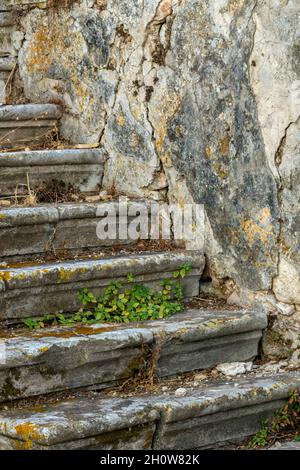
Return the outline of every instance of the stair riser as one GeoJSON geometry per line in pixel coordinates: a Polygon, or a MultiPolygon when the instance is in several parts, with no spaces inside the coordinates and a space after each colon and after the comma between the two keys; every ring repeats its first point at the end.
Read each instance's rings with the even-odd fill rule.
{"type": "MultiPolygon", "coordinates": [[[[136,243],[136,240],[118,238],[111,240],[102,240],[97,237],[97,225],[100,221],[99,217],[94,219],[78,219],[67,221],[61,221],[57,224],[48,224],[32,226],[16,227],[12,229],[0,229],[0,257],[11,261],[16,260],[20,260],[20,255],[24,258],[34,255],[44,255],[50,252],[55,254],[61,252],[72,254],[82,254],[85,249],[95,250],[103,248],[125,245],[136,243]]],[[[127,224],[127,220],[121,221],[117,220],[118,227],[125,231],[127,224]]]]}
{"type": "MultiPolygon", "coordinates": [[[[24,258],[39,254],[44,255],[49,252],[58,253],[61,249],[66,254],[82,253],[86,249],[96,249],[130,244],[137,241],[128,235],[131,222],[135,220],[135,216],[119,216],[119,204],[114,202],[97,204],[64,204],[37,206],[29,208],[23,207],[0,210],[0,257],[11,262],[14,260],[19,261],[21,256],[24,258]],[[107,228],[107,224],[114,228],[117,236],[110,239],[103,237],[97,229],[103,227],[107,228]],[[107,214],[111,214],[111,218],[107,218],[107,214]]],[[[140,210],[144,210],[147,215],[149,209],[146,203],[130,204],[129,209],[136,213],[140,210]]],[[[95,169],[95,175],[91,173],[95,187],[100,186],[94,183],[102,181],[102,167],[95,169]],[[97,177],[94,181],[96,173],[97,177]]]]}
{"type": "Polygon", "coordinates": [[[145,364],[147,346],[153,339],[151,333],[143,329],[139,332],[134,331],[122,333],[114,339],[110,340],[95,339],[85,340],[73,338],[73,346],[69,347],[50,346],[46,341],[40,352],[34,351],[41,356],[36,356],[37,362],[32,361],[26,366],[0,370],[0,402],[59,391],[93,386],[100,390],[117,384],[132,377],[145,364]]]}
{"type": "MultiPolygon", "coordinates": [[[[25,148],[29,145],[42,145],[49,136],[58,129],[58,120],[60,119],[62,112],[59,106],[52,104],[27,104],[23,105],[13,105],[0,107],[0,148],[12,148],[21,149],[25,148]]],[[[5,68],[9,65],[4,60],[5,68]]]]}
{"type": "Polygon", "coordinates": [[[52,181],[57,181],[65,184],[66,189],[69,185],[82,192],[94,192],[99,190],[101,179],[102,181],[103,170],[100,165],[76,165],[74,161],[74,165],[52,165],[54,166],[14,167],[0,168],[1,181],[0,182],[0,194],[4,196],[13,196],[18,188],[18,194],[28,194],[27,181],[27,174],[28,176],[31,190],[36,191],[43,184],[51,186],[52,181]]]}
{"type": "Polygon", "coordinates": [[[18,121],[0,122],[0,148],[11,148],[15,149],[18,148],[23,149],[29,146],[41,146],[49,139],[51,139],[52,134],[57,132],[58,126],[58,122],[55,120],[33,120],[31,121],[18,121]]]}
{"type": "Polygon", "coordinates": [[[156,439],[155,449],[160,450],[170,450],[175,449],[179,450],[192,449],[203,449],[216,448],[220,445],[228,442],[232,443],[239,442],[256,433],[261,427],[261,423],[272,417],[277,410],[284,404],[284,400],[278,400],[267,403],[233,410],[223,413],[218,413],[210,415],[178,422],[165,424],[160,435],[156,439]]]}
{"type": "Polygon", "coordinates": [[[64,184],[66,189],[70,186],[83,192],[94,192],[100,189],[106,157],[100,149],[75,150],[53,150],[26,152],[14,152],[0,153],[0,194],[6,196],[10,196],[15,194],[17,188],[19,194],[28,194],[28,179],[31,191],[35,191],[43,185],[51,186],[54,180],[64,184]]]}
{"type": "MultiPolygon", "coordinates": [[[[82,289],[86,288],[98,295],[102,293],[112,280],[119,281],[126,281],[126,277],[121,277],[117,276],[111,279],[94,280],[83,282],[70,282],[66,284],[54,284],[49,286],[9,290],[1,294],[0,303],[0,322],[15,323],[20,321],[28,317],[33,317],[62,311],[67,312],[75,312],[79,309],[81,305],[77,298],[77,293],[82,289]]],[[[157,289],[161,288],[161,281],[171,277],[173,273],[167,272],[159,274],[148,274],[136,276],[136,282],[141,283],[153,288],[157,289]]],[[[184,293],[186,298],[194,297],[199,295],[199,286],[200,276],[196,270],[183,280],[184,293]]]]}
{"type": "Polygon", "coordinates": [[[158,376],[163,377],[174,375],[195,370],[206,369],[221,363],[247,361],[255,358],[258,353],[258,346],[262,336],[262,331],[258,330],[241,334],[227,336],[220,338],[205,340],[198,342],[185,343],[175,342],[168,347],[162,348],[158,365],[158,376]]]}
{"type": "MultiPolygon", "coordinates": [[[[145,359],[144,349],[141,345],[140,347],[123,348],[118,351],[114,351],[102,352],[101,356],[94,350],[94,363],[79,364],[69,371],[60,371],[52,360],[49,364],[41,362],[39,366],[35,365],[23,368],[13,368],[8,372],[0,371],[0,402],[35,396],[52,392],[70,390],[80,388],[91,388],[103,389],[113,386],[133,377],[134,373],[143,367],[145,359]]],[[[62,350],[61,353],[66,355],[66,361],[71,360],[67,351],[62,350]]],[[[76,352],[76,357],[80,354],[84,357],[85,352],[83,349],[76,352]]],[[[59,362],[62,357],[55,357],[59,362]]]]}

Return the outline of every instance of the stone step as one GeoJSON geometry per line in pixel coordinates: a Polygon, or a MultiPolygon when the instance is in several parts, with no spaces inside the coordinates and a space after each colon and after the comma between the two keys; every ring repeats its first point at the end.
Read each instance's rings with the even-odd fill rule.
{"type": "Polygon", "coordinates": [[[64,149],[62,150],[54,150],[11,152],[0,153],[0,195],[7,196],[11,196],[15,194],[17,189],[18,194],[28,194],[28,179],[31,191],[35,191],[43,185],[49,186],[54,181],[59,182],[64,184],[66,188],[71,187],[82,192],[93,192],[100,190],[106,157],[101,149],[64,149]]]}
{"type": "Polygon", "coordinates": [[[2,338],[5,349],[5,361],[0,367],[0,401],[4,401],[82,387],[105,388],[117,384],[134,376],[147,362],[157,377],[165,377],[208,368],[224,362],[249,361],[258,355],[258,345],[262,335],[262,331],[267,325],[266,315],[259,312],[242,310],[230,311],[198,310],[190,310],[162,321],[133,323],[129,325],[101,324],[86,326],[51,328],[35,332],[21,333],[11,337],[2,338]]]}
{"type": "Polygon", "coordinates": [[[57,124],[62,114],[60,107],[53,104],[27,104],[23,105],[8,105],[0,107],[0,148],[24,148],[29,145],[40,145],[44,143],[46,138],[57,128],[57,124]]]}
{"type": "Polygon", "coordinates": [[[187,263],[192,269],[183,281],[185,298],[199,295],[199,281],[205,265],[205,259],[203,255],[195,251],[183,251],[152,253],[89,260],[52,263],[28,266],[19,265],[0,270],[0,321],[10,323],[18,322],[27,317],[39,316],[61,311],[68,312],[75,312],[81,306],[76,294],[83,288],[87,288],[97,293],[102,292],[105,287],[113,281],[126,281],[129,273],[134,275],[137,283],[143,283],[152,287],[160,287],[162,280],[170,278],[175,270],[187,263]]]}
{"type": "MultiPolygon", "coordinates": [[[[82,203],[67,203],[55,205],[50,204],[32,207],[19,207],[4,209],[0,209],[0,258],[11,261],[38,254],[43,255],[50,252],[57,253],[61,250],[70,254],[83,253],[85,249],[93,250],[108,247],[126,245],[137,242],[137,238],[130,238],[128,227],[134,217],[126,214],[119,214],[119,203],[111,201],[94,204],[82,203]],[[107,223],[107,214],[111,214],[111,222],[117,224],[117,237],[113,239],[100,238],[100,232],[97,232],[97,227],[100,222],[107,223]],[[115,220],[112,214],[116,214],[115,220]],[[127,234],[126,239],[122,236],[127,234]]],[[[143,209],[147,214],[149,204],[145,201],[132,201],[128,203],[128,213],[136,214],[143,209]]]]}
{"type": "Polygon", "coordinates": [[[122,398],[115,397],[109,398],[96,395],[92,397],[79,397],[52,404],[38,404],[35,409],[33,405],[28,409],[9,409],[0,412],[0,450],[80,450],[139,450],[143,449],[164,450],[184,450],[217,448],[230,442],[238,442],[254,434],[260,429],[262,421],[271,417],[284,403],[293,389],[300,389],[300,373],[291,373],[263,378],[238,379],[230,383],[222,382],[190,388],[186,396],[178,397],[175,393],[134,395],[122,398]]]}

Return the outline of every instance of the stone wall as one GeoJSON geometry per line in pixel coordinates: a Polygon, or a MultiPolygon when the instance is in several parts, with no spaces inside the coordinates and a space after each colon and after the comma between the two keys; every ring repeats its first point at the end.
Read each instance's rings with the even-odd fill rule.
{"type": "Polygon", "coordinates": [[[297,345],[300,316],[300,107],[300,0],[152,0],[81,0],[68,2],[73,5],[46,9],[32,8],[21,18],[20,29],[25,33],[19,53],[19,67],[26,98],[36,102],[63,102],[65,111],[62,123],[62,137],[69,142],[103,146],[108,156],[104,177],[104,187],[108,190],[132,196],[182,202],[194,200],[205,205],[207,271],[213,282],[203,284],[203,290],[243,305],[260,301],[276,315],[275,328],[285,332],[285,338],[294,349],[297,345]]]}

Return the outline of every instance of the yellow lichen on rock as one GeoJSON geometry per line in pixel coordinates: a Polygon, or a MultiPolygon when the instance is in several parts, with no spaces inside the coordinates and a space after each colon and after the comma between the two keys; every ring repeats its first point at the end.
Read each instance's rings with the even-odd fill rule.
{"type": "Polygon", "coordinates": [[[257,239],[264,244],[268,244],[274,235],[272,229],[271,216],[270,209],[266,207],[260,211],[259,217],[257,222],[251,219],[246,219],[241,222],[241,228],[245,235],[248,242],[251,247],[254,243],[257,239]]]}
{"type": "Polygon", "coordinates": [[[31,450],[33,447],[33,441],[38,439],[41,438],[41,434],[38,431],[36,425],[33,424],[29,422],[28,423],[20,424],[15,426],[15,430],[18,438],[22,441],[23,441],[20,446],[23,450],[31,450]]]}

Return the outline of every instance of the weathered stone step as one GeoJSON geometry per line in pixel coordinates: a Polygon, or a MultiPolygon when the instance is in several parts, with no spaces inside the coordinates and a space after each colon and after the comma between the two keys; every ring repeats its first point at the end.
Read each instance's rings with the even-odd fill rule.
{"type": "Polygon", "coordinates": [[[30,184],[30,189],[34,191],[42,185],[50,185],[54,181],[65,183],[66,189],[70,186],[83,192],[94,192],[99,190],[102,180],[104,165],[106,158],[102,150],[98,149],[64,149],[62,150],[50,150],[36,151],[10,152],[0,153],[0,195],[15,195],[16,189],[18,187],[18,194],[28,194],[28,179],[30,184]]]}
{"type": "Polygon", "coordinates": [[[267,322],[265,314],[251,311],[218,311],[190,310],[163,321],[147,322],[128,325],[100,324],[86,327],[82,326],[67,328],[49,328],[45,330],[2,339],[5,343],[5,363],[0,366],[0,401],[4,401],[57,391],[81,387],[105,388],[134,376],[147,362],[157,376],[164,377],[207,368],[225,362],[246,361],[258,356],[258,345],[267,322]]]}
{"type": "Polygon", "coordinates": [[[283,404],[293,389],[300,389],[300,373],[291,373],[266,378],[238,379],[233,383],[221,382],[196,388],[191,388],[186,396],[179,398],[172,392],[162,395],[145,395],[122,398],[84,397],[53,404],[38,405],[36,409],[13,409],[0,412],[0,450],[18,449],[66,450],[123,450],[131,449],[176,450],[210,448],[216,448],[229,442],[241,441],[260,430],[262,421],[272,416],[283,404]]]}
{"type": "MultiPolygon", "coordinates": [[[[20,256],[39,254],[44,254],[50,251],[57,253],[61,250],[81,253],[86,249],[94,249],[136,243],[136,238],[131,240],[129,235],[123,239],[118,236],[128,232],[128,227],[134,216],[128,218],[126,214],[119,214],[119,204],[115,202],[100,202],[96,204],[80,203],[69,203],[54,205],[47,204],[42,206],[9,208],[0,210],[0,258],[20,259],[20,256]],[[107,221],[107,214],[111,214],[111,221],[114,222],[113,213],[115,216],[117,239],[100,238],[101,233],[97,231],[97,226],[102,220],[104,225],[107,221]]],[[[128,205],[128,212],[137,214],[139,210],[148,210],[148,203],[141,201],[137,202],[131,201],[128,205]]]]}
{"type": "Polygon", "coordinates": [[[0,270],[0,321],[13,322],[19,321],[27,317],[36,316],[62,311],[69,312],[77,311],[80,305],[76,293],[83,288],[87,288],[97,293],[101,292],[110,282],[117,280],[126,281],[129,272],[136,276],[136,282],[141,282],[153,287],[160,286],[161,281],[171,277],[174,271],[184,264],[190,265],[192,269],[183,281],[185,297],[197,296],[199,292],[199,281],[205,265],[205,259],[203,255],[190,251],[177,251],[124,256],[111,258],[54,263],[39,265],[7,268],[0,270]]]}
{"type": "Polygon", "coordinates": [[[60,107],[53,104],[27,104],[23,105],[8,105],[0,107],[0,148],[6,148],[19,147],[24,148],[30,144],[35,145],[42,144],[45,140],[57,127],[57,123],[62,114],[60,107]]]}

